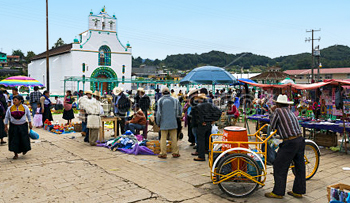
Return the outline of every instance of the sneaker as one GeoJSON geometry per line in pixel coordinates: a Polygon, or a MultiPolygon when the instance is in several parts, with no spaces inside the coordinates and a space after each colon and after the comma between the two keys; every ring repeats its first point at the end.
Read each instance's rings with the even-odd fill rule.
{"type": "Polygon", "coordinates": [[[272,192],[268,193],[265,193],[265,197],[272,198],[282,199],[283,197],[284,196],[277,195],[272,192]]]}

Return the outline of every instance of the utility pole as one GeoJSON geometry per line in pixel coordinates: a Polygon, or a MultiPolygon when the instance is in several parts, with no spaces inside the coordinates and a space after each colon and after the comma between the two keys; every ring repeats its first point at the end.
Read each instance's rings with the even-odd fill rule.
{"type": "Polygon", "coordinates": [[[50,82],[49,65],[49,39],[48,22],[48,0],[46,0],[46,87],[49,92],[50,88],[50,82]]]}
{"type": "Polygon", "coordinates": [[[314,66],[314,40],[316,40],[320,41],[321,38],[319,37],[318,39],[314,39],[314,32],[321,31],[321,29],[317,30],[311,29],[313,30],[306,30],[306,32],[312,32],[312,38],[310,39],[311,38],[307,38],[306,37],[305,42],[307,42],[311,41],[312,43],[312,52],[311,50],[312,56],[311,72],[312,75],[311,78],[311,84],[313,80],[314,82],[314,70],[313,72],[314,66]]]}
{"type": "Polygon", "coordinates": [[[320,45],[316,46],[314,52],[314,56],[318,59],[317,62],[317,67],[318,71],[317,76],[317,82],[320,82],[320,66],[321,68],[320,61],[320,55],[321,57],[320,53],[320,49],[319,46],[320,45]]]}

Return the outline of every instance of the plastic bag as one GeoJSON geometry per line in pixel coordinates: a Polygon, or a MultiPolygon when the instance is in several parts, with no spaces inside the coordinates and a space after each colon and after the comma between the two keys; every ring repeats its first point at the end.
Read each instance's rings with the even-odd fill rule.
{"type": "MultiPolygon", "coordinates": [[[[268,165],[273,165],[274,162],[276,157],[277,153],[273,147],[269,144],[267,144],[267,151],[266,160],[268,165]]],[[[261,148],[262,152],[265,152],[265,144],[266,143],[262,144],[261,148]]]]}
{"type": "Polygon", "coordinates": [[[217,126],[214,124],[213,126],[212,124],[211,134],[217,134],[219,130],[217,126]]]}
{"type": "Polygon", "coordinates": [[[38,139],[39,139],[39,134],[31,129],[29,133],[30,138],[35,140],[38,139]]]}

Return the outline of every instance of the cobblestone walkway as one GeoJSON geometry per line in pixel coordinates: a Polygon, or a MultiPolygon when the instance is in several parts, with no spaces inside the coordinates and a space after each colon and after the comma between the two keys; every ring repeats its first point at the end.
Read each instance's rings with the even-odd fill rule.
{"type": "MultiPolygon", "coordinates": [[[[104,148],[89,146],[78,133],[62,135],[56,135],[40,129],[36,129],[40,136],[40,141],[32,141],[32,150],[25,156],[20,155],[19,160],[12,160],[13,154],[8,151],[7,145],[0,146],[0,203],[5,202],[187,202],[198,202],[202,203],[209,202],[300,202],[327,202],[327,186],[339,182],[350,184],[350,171],[343,171],[341,167],[350,167],[350,156],[343,153],[322,149],[321,163],[317,173],[311,180],[307,181],[307,193],[303,199],[299,200],[286,196],[281,200],[272,200],[264,197],[264,193],[272,191],[273,183],[272,168],[269,167],[266,185],[245,198],[231,198],[220,191],[217,185],[213,185],[210,180],[208,162],[194,162],[190,153],[194,151],[188,144],[186,133],[184,140],[179,142],[181,155],[179,159],[168,158],[162,161],[155,156],[140,156],[128,155],[118,152],[113,152],[104,148]],[[76,138],[71,139],[72,135],[76,138]]],[[[290,171],[288,179],[287,190],[291,189],[294,178],[290,171]]],[[[156,139],[157,134],[150,132],[149,139],[156,139]]]]}

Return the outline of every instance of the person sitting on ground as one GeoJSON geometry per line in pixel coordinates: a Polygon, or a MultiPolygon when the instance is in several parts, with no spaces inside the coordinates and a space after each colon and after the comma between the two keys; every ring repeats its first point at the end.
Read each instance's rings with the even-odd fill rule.
{"type": "Polygon", "coordinates": [[[231,124],[231,120],[233,117],[233,121],[232,125],[235,125],[240,115],[238,110],[236,106],[235,106],[233,101],[228,101],[227,111],[227,115],[229,123],[231,124]]]}
{"type": "Polygon", "coordinates": [[[146,125],[146,118],[144,114],[140,108],[139,109],[139,105],[135,105],[135,113],[130,121],[126,121],[125,124],[125,126],[126,130],[130,130],[135,136],[136,134],[136,133],[135,129],[140,130],[144,129],[146,125]]]}

